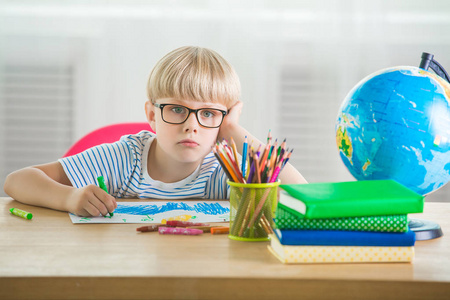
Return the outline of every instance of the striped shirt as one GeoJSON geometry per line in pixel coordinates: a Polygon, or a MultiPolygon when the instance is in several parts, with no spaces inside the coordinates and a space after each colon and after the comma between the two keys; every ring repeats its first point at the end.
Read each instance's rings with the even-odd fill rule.
{"type": "Polygon", "coordinates": [[[91,184],[96,185],[97,177],[103,176],[109,193],[117,198],[184,199],[188,198],[209,199],[227,199],[229,194],[226,175],[212,152],[207,155],[197,169],[185,179],[172,183],[166,183],[152,179],[149,175],[147,169],[147,161],[150,145],[156,136],[148,131],[142,131],[135,135],[124,135],[118,142],[96,146],[76,155],[58,159],[73,186],[78,188],[91,184]]]}

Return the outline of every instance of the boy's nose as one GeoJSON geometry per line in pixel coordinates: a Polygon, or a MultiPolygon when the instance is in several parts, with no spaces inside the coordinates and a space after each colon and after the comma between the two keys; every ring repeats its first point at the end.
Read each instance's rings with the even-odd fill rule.
{"type": "Polygon", "coordinates": [[[189,115],[187,120],[183,123],[184,125],[184,131],[187,132],[191,131],[196,132],[197,132],[197,130],[200,125],[194,112],[191,112],[189,115]]]}

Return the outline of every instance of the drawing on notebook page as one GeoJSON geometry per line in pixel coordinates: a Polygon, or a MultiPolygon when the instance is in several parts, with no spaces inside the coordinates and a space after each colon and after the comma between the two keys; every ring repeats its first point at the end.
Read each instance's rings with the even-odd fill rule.
{"type": "Polygon", "coordinates": [[[164,223],[169,220],[195,221],[198,222],[228,222],[230,210],[229,201],[225,200],[208,201],[188,201],[184,202],[164,201],[121,202],[118,202],[118,206],[114,212],[114,216],[84,217],[80,217],[73,214],[69,213],[72,222],[76,224],[91,223],[164,223]]]}

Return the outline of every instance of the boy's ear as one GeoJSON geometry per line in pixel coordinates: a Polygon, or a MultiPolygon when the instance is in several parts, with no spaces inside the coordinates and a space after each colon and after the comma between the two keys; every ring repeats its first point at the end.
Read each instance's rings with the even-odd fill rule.
{"type": "Polygon", "coordinates": [[[145,103],[145,111],[147,119],[152,129],[155,131],[155,107],[150,100],[145,103]]]}

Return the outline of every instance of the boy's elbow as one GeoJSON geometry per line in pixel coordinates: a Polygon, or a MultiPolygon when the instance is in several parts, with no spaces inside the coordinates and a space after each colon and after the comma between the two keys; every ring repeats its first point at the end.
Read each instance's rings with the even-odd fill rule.
{"type": "Polygon", "coordinates": [[[13,178],[11,177],[14,177],[13,173],[10,173],[6,178],[3,186],[4,192],[8,195],[10,195],[12,187],[13,178]]]}
{"type": "Polygon", "coordinates": [[[7,175],[3,187],[5,193],[10,196],[13,197],[14,189],[16,188],[14,188],[20,180],[21,173],[28,168],[17,170],[7,175]]]}

